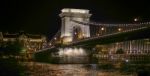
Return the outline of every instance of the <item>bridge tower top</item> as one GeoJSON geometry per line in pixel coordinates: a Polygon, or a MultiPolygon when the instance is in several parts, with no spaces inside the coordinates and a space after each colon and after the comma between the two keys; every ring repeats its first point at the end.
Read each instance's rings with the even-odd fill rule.
{"type": "Polygon", "coordinates": [[[61,10],[62,13],[58,16],[63,17],[81,17],[79,18],[84,17],[88,18],[91,17],[91,14],[89,14],[89,10],[85,9],[77,9],[69,8],[65,8],[61,10]]]}
{"type": "Polygon", "coordinates": [[[81,39],[83,38],[90,37],[90,30],[89,26],[87,26],[73,22],[72,20],[74,20],[84,22],[89,22],[89,20],[91,16],[91,13],[90,15],[89,10],[85,9],[75,9],[69,8],[65,8],[61,10],[61,14],[58,15],[61,17],[62,24],[61,27],[61,34],[62,42],[65,43],[71,42],[77,39],[81,39]],[[79,36],[74,36],[77,35],[79,36]],[[77,31],[75,31],[76,29],[77,31]],[[78,32],[78,35],[77,33],[78,32]],[[78,38],[75,38],[76,37],[78,38]]]}

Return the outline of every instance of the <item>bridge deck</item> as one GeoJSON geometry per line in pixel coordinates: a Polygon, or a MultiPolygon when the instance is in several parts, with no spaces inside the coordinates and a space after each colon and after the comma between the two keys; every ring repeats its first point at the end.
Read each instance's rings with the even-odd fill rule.
{"type": "Polygon", "coordinates": [[[83,40],[76,42],[74,42],[67,46],[93,46],[97,44],[106,44],[116,42],[126,41],[131,40],[141,39],[146,38],[150,38],[150,27],[145,28],[132,31],[124,32],[111,35],[97,37],[90,39],[92,38],[83,40]]]}

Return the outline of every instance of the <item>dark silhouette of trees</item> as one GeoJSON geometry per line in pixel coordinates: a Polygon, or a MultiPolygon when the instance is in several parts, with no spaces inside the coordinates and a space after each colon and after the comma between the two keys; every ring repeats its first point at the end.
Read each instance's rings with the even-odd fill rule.
{"type": "Polygon", "coordinates": [[[21,52],[23,48],[23,46],[19,41],[15,41],[13,42],[1,42],[0,51],[0,76],[22,76],[25,69],[19,62],[18,57],[19,57],[21,52]]]}

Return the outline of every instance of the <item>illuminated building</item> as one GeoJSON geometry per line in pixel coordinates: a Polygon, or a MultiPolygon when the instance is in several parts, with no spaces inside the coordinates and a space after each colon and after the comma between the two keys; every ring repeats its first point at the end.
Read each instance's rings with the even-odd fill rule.
{"type": "Polygon", "coordinates": [[[41,35],[35,35],[31,34],[19,33],[12,34],[8,33],[4,33],[0,32],[0,42],[5,43],[10,42],[14,42],[18,40],[20,43],[21,41],[21,45],[22,43],[25,49],[26,49],[26,53],[32,53],[37,51],[45,47],[44,45],[46,45],[47,41],[45,36],[41,35]]]}
{"type": "Polygon", "coordinates": [[[148,39],[132,40],[130,41],[118,42],[105,45],[97,45],[96,48],[97,52],[98,50],[98,54],[93,55],[96,56],[99,60],[101,62],[125,62],[127,61],[131,63],[131,62],[135,63],[133,62],[141,62],[139,63],[146,62],[150,62],[150,40],[148,37],[148,39]]]}

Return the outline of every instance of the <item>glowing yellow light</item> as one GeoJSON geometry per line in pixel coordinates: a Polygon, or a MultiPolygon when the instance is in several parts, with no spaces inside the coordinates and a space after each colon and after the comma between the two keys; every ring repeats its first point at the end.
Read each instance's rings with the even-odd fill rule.
{"type": "Polygon", "coordinates": [[[75,32],[74,34],[76,35],[78,33],[75,32]]]}
{"type": "Polygon", "coordinates": [[[80,48],[63,48],[65,49],[59,48],[59,55],[62,56],[62,55],[67,56],[76,56],[74,57],[78,56],[82,56],[87,55],[87,54],[84,49],[80,48]]]}
{"type": "Polygon", "coordinates": [[[138,21],[137,17],[136,19],[135,17],[134,21],[138,21]]]}
{"type": "Polygon", "coordinates": [[[66,43],[71,42],[72,41],[72,37],[65,37],[64,39],[63,37],[63,42],[66,43]]]}
{"type": "Polygon", "coordinates": [[[85,36],[85,34],[82,35],[85,36]]]}
{"type": "Polygon", "coordinates": [[[121,31],[123,29],[119,28],[118,27],[118,31],[121,31]]]}
{"type": "Polygon", "coordinates": [[[104,27],[102,27],[101,30],[104,30],[104,27]]]}

